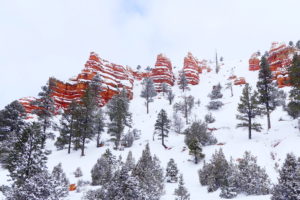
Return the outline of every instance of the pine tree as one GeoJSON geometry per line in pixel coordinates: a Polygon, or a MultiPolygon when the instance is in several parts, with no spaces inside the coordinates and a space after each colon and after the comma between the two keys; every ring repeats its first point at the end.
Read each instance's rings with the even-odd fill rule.
{"type": "Polygon", "coordinates": [[[119,146],[119,145],[125,126],[130,127],[131,127],[131,114],[129,111],[129,101],[127,97],[126,91],[123,89],[120,94],[114,96],[109,102],[107,106],[108,111],[107,112],[111,122],[108,125],[108,133],[112,135],[113,136],[113,140],[115,143],[116,150],[119,146]]]}
{"type": "Polygon", "coordinates": [[[238,183],[238,170],[237,166],[233,163],[232,158],[231,159],[229,163],[229,167],[227,171],[227,183],[226,185],[221,187],[221,191],[220,196],[222,198],[231,199],[236,197],[240,191],[239,189],[240,185],[238,183]]]}
{"type": "Polygon", "coordinates": [[[108,148],[105,153],[98,159],[96,164],[94,166],[91,171],[92,181],[92,185],[102,185],[111,180],[115,171],[117,166],[116,165],[117,162],[115,156],[114,157],[108,148]]]}
{"type": "Polygon", "coordinates": [[[83,175],[82,171],[80,167],[77,167],[74,173],[75,178],[78,178],[83,176],[83,175]]]}
{"type": "Polygon", "coordinates": [[[127,156],[126,161],[124,166],[128,168],[129,170],[130,171],[134,169],[135,165],[135,160],[133,156],[132,157],[132,153],[133,152],[129,151],[127,156]]]}
{"type": "Polygon", "coordinates": [[[103,113],[100,107],[96,113],[96,117],[94,123],[95,123],[94,127],[96,135],[96,147],[100,147],[100,140],[101,134],[104,130],[104,126],[105,126],[103,113]]]}
{"type": "Polygon", "coordinates": [[[170,120],[169,120],[166,112],[163,108],[158,115],[155,125],[155,129],[161,138],[162,142],[162,146],[165,148],[167,148],[167,147],[164,142],[165,142],[165,137],[168,137],[168,133],[170,128],[170,120]]]}
{"type": "Polygon", "coordinates": [[[169,102],[169,105],[171,105],[175,97],[175,95],[170,88],[167,92],[167,98],[169,102]]]}
{"type": "Polygon", "coordinates": [[[186,143],[190,151],[190,155],[191,153],[194,157],[194,163],[197,164],[198,164],[198,161],[204,158],[205,155],[202,152],[201,144],[200,143],[197,138],[193,137],[195,138],[192,138],[186,143]]]}
{"type": "Polygon", "coordinates": [[[227,186],[227,182],[229,167],[229,165],[221,148],[219,151],[215,151],[215,153],[213,154],[209,164],[205,164],[202,170],[199,170],[199,175],[200,183],[203,185],[208,185],[208,192],[213,192],[222,187],[223,187],[227,186]]]}
{"type": "Polygon", "coordinates": [[[183,93],[187,88],[188,90],[188,81],[187,79],[184,71],[182,71],[179,75],[179,83],[178,83],[181,90],[182,88],[183,93]]]}
{"type": "Polygon", "coordinates": [[[269,178],[264,169],[258,166],[257,163],[256,158],[246,151],[243,157],[244,158],[240,160],[238,164],[239,173],[238,178],[238,183],[240,186],[240,190],[248,195],[264,195],[269,194],[270,190],[270,182],[269,178]]]}
{"type": "Polygon", "coordinates": [[[277,88],[273,82],[273,77],[267,61],[264,55],[261,59],[260,68],[257,85],[259,96],[259,102],[264,105],[266,112],[268,125],[268,129],[272,128],[271,127],[270,113],[277,107],[279,103],[278,101],[279,96],[275,95],[273,95],[278,93],[278,89],[277,88]]]}
{"type": "Polygon", "coordinates": [[[32,112],[38,116],[38,119],[41,124],[42,128],[43,138],[42,144],[46,141],[47,137],[52,137],[53,133],[48,133],[46,132],[48,128],[50,128],[53,122],[52,123],[52,118],[55,112],[55,102],[52,96],[53,89],[55,86],[55,84],[52,78],[50,78],[45,86],[42,86],[42,91],[38,94],[39,98],[37,100],[32,102],[32,104],[38,109],[34,109],[32,112]]]}
{"type": "Polygon", "coordinates": [[[179,178],[179,181],[178,188],[175,189],[174,194],[174,195],[178,196],[174,199],[177,200],[190,200],[190,195],[187,190],[185,186],[184,185],[183,175],[181,174],[179,178]]]}
{"type": "Polygon", "coordinates": [[[104,199],[118,200],[121,199],[128,200],[132,199],[143,200],[149,199],[147,196],[146,191],[141,187],[140,186],[138,179],[135,177],[130,175],[128,170],[126,167],[122,167],[122,169],[121,170],[116,172],[112,180],[108,183],[104,185],[104,189],[101,191],[104,191],[104,199]]]}
{"type": "Polygon", "coordinates": [[[149,146],[147,143],[145,150],[143,150],[142,155],[138,162],[137,162],[136,166],[132,172],[132,175],[136,177],[139,180],[141,187],[145,191],[147,191],[148,197],[149,200],[156,200],[160,199],[160,198],[163,193],[164,189],[163,178],[164,180],[163,171],[159,164],[159,160],[155,156],[154,159],[151,155],[149,146]]]}
{"type": "Polygon", "coordinates": [[[145,98],[146,102],[147,114],[149,113],[149,103],[153,101],[153,99],[152,98],[157,95],[154,85],[153,80],[151,78],[148,77],[144,78],[144,79],[142,83],[143,87],[143,89],[141,93],[141,97],[144,98],[145,98]]]}
{"type": "MultiPolygon", "coordinates": [[[[289,115],[293,117],[295,120],[295,118],[299,118],[300,114],[300,71],[300,55],[295,55],[293,58],[292,64],[289,70],[290,83],[292,84],[292,89],[290,90],[290,94],[289,96],[291,100],[288,104],[288,111],[289,115]]],[[[300,45],[300,41],[298,41],[299,43],[300,45]]]]}
{"type": "Polygon", "coordinates": [[[3,167],[6,168],[8,163],[9,155],[10,152],[13,151],[14,143],[15,143],[17,138],[20,134],[24,128],[26,124],[25,120],[26,114],[25,110],[21,104],[17,101],[13,101],[13,102],[6,106],[5,107],[4,109],[0,111],[0,162],[3,167]]]}
{"type": "Polygon", "coordinates": [[[173,110],[174,108],[175,112],[180,111],[184,116],[186,120],[186,124],[190,123],[189,122],[188,118],[191,113],[192,109],[194,106],[194,97],[190,95],[188,96],[184,96],[183,102],[180,102],[173,105],[173,110]]]}
{"type": "Polygon", "coordinates": [[[207,130],[207,124],[201,121],[196,121],[192,123],[191,126],[186,129],[183,134],[185,135],[185,142],[188,146],[189,142],[189,140],[196,138],[199,143],[204,146],[216,144],[217,142],[216,138],[209,132],[207,130]]]}
{"type": "Polygon", "coordinates": [[[272,195],[271,200],[284,200],[288,199],[295,200],[299,200],[300,198],[300,162],[296,160],[296,157],[292,154],[287,154],[285,161],[280,171],[279,172],[280,176],[278,180],[278,184],[274,186],[273,190],[272,191],[272,195]]]}
{"type": "Polygon", "coordinates": [[[44,145],[43,143],[44,139],[40,124],[34,122],[26,127],[19,138],[15,144],[14,149],[10,154],[10,158],[8,166],[8,169],[10,173],[10,176],[16,185],[19,186],[23,184],[26,180],[36,174],[46,170],[47,152],[43,149],[44,145]]]}
{"type": "Polygon", "coordinates": [[[82,113],[80,111],[80,106],[77,102],[73,101],[72,101],[70,105],[67,108],[62,114],[62,116],[60,120],[60,129],[59,127],[60,134],[55,143],[55,146],[60,150],[64,149],[65,145],[69,146],[68,147],[68,153],[69,155],[71,151],[71,147],[74,137],[77,135],[79,135],[77,131],[79,131],[79,127],[78,129],[79,124],[77,121],[82,113]]]}
{"type": "Polygon", "coordinates": [[[214,85],[211,93],[208,95],[212,101],[213,100],[218,99],[223,97],[223,94],[221,92],[222,86],[221,88],[220,82],[218,85],[214,85]]]}
{"type": "Polygon", "coordinates": [[[177,182],[178,178],[177,175],[178,177],[178,171],[177,166],[174,160],[174,159],[171,158],[168,163],[167,165],[166,172],[166,178],[167,182],[177,182]]]}
{"type": "Polygon", "coordinates": [[[247,84],[246,84],[243,90],[243,91],[242,95],[240,99],[240,103],[238,105],[238,112],[241,113],[236,116],[237,119],[243,121],[237,125],[238,129],[240,127],[248,127],[249,139],[251,139],[251,131],[254,130],[258,132],[260,132],[262,128],[260,124],[258,123],[252,122],[252,118],[253,119],[257,116],[263,115],[262,114],[262,112],[260,106],[259,108],[258,94],[255,90],[252,94],[252,90],[251,87],[247,84]]]}
{"type": "Polygon", "coordinates": [[[54,166],[51,176],[51,178],[53,181],[53,183],[55,190],[59,197],[64,197],[68,196],[69,181],[66,177],[66,174],[63,172],[62,165],[60,162],[58,165],[54,166]]]}

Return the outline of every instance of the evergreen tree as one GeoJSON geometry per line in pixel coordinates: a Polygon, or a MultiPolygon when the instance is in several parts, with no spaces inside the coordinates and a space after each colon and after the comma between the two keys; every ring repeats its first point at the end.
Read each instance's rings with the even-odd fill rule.
{"type": "Polygon", "coordinates": [[[134,169],[135,165],[135,160],[133,156],[132,157],[132,153],[133,152],[129,151],[127,156],[126,161],[124,166],[128,168],[129,170],[130,171],[134,169]]]}
{"type": "Polygon", "coordinates": [[[199,170],[199,175],[200,183],[203,185],[208,185],[208,192],[213,192],[222,187],[223,187],[227,186],[227,182],[229,167],[229,165],[221,148],[219,151],[215,151],[215,152],[212,156],[211,160],[209,164],[205,164],[202,170],[199,170]]]}
{"type": "Polygon", "coordinates": [[[149,145],[147,144],[145,149],[142,153],[141,157],[137,163],[132,173],[139,181],[142,189],[145,191],[147,191],[148,197],[147,199],[152,200],[156,200],[160,199],[160,198],[163,193],[164,189],[163,178],[164,180],[163,172],[159,164],[159,160],[155,156],[154,158],[152,157],[150,152],[149,145]]]}
{"type": "Polygon", "coordinates": [[[248,127],[249,139],[251,139],[251,131],[254,130],[260,132],[262,128],[261,129],[261,125],[258,123],[252,122],[252,121],[256,116],[260,116],[262,113],[260,106],[259,108],[258,94],[255,90],[252,94],[252,90],[251,87],[247,84],[246,84],[243,90],[242,95],[240,99],[240,103],[238,105],[238,110],[239,114],[235,117],[242,122],[237,125],[238,129],[240,127],[248,127]]]}
{"type": "Polygon", "coordinates": [[[144,200],[148,199],[147,194],[141,186],[140,188],[139,180],[135,177],[130,175],[128,170],[126,167],[122,167],[122,169],[121,170],[116,172],[112,180],[108,183],[104,185],[104,189],[101,191],[104,191],[104,199],[115,200],[122,200],[120,199],[128,200],[133,199],[140,200],[144,200]]]}
{"type": "Polygon", "coordinates": [[[299,200],[300,198],[300,162],[296,160],[296,157],[292,154],[287,154],[285,161],[280,171],[279,172],[280,175],[278,180],[278,184],[274,186],[273,190],[272,191],[272,195],[271,200],[285,200],[289,199],[294,200],[299,200]]]}
{"type": "Polygon", "coordinates": [[[14,146],[14,150],[10,152],[10,157],[8,167],[9,173],[10,171],[10,176],[16,185],[19,186],[23,184],[26,180],[32,177],[36,174],[46,170],[47,152],[43,149],[44,145],[44,136],[42,132],[41,127],[38,123],[32,123],[25,128],[21,135],[18,139],[14,146]]]}
{"type": "Polygon", "coordinates": [[[105,126],[103,113],[100,107],[96,113],[95,123],[94,127],[96,135],[96,147],[100,147],[100,142],[101,134],[104,130],[104,126],[105,126]]]}
{"type": "Polygon", "coordinates": [[[59,196],[62,194],[57,192],[56,187],[53,182],[53,181],[47,171],[41,171],[32,176],[25,180],[23,184],[19,185],[13,184],[12,187],[9,192],[5,193],[6,197],[7,200],[60,200],[64,199],[64,196],[59,196]]]}
{"type": "Polygon", "coordinates": [[[112,135],[113,136],[113,140],[115,143],[115,147],[118,148],[125,126],[130,127],[131,127],[131,114],[129,111],[129,101],[127,97],[126,91],[123,89],[120,94],[115,95],[109,102],[107,106],[108,112],[109,117],[111,122],[108,125],[108,133],[112,135]]]}
{"type": "Polygon", "coordinates": [[[264,105],[267,117],[268,127],[269,130],[271,127],[270,113],[279,105],[279,96],[275,94],[278,94],[278,90],[274,83],[273,82],[273,77],[266,58],[263,56],[261,59],[258,80],[257,85],[259,96],[259,102],[264,105]]]}
{"type": "Polygon", "coordinates": [[[102,185],[108,182],[112,179],[117,166],[116,165],[117,162],[115,156],[114,157],[108,148],[105,153],[98,159],[96,164],[94,166],[91,171],[92,181],[92,185],[102,185]]]}
{"type": "Polygon", "coordinates": [[[70,105],[67,108],[62,114],[62,116],[60,120],[60,129],[59,127],[60,134],[55,143],[55,146],[60,150],[64,149],[65,145],[69,146],[68,147],[68,154],[70,154],[71,150],[71,146],[75,136],[79,135],[77,131],[79,130],[77,121],[79,118],[81,114],[80,109],[80,105],[74,101],[72,101],[70,105]]]}
{"type": "Polygon", "coordinates": [[[179,75],[179,81],[178,85],[179,83],[179,88],[182,89],[183,93],[187,88],[188,90],[188,81],[187,79],[184,71],[182,71],[179,75]]]}
{"type": "Polygon", "coordinates": [[[167,92],[167,98],[169,102],[169,105],[171,105],[175,97],[175,95],[170,88],[167,92]]]}
{"type": "Polygon", "coordinates": [[[76,178],[80,177],[84,176],[83,175],[82,171],[80,167],[77,167],[74,173],[74,175],[76,178]]]}
{"type": "Polygon", "coordinates": [[[178,197],[176,198],[174,199],[176,200],[190,200],[190,195],[187,190],[185,186],[184,185],[183,175],[181,174],[179,178],[179,181],[178,188],[176,188],[174,194],[178,197]]]}
{"type": "Polygon", "coordinates": [[[207,130],[207,124],[201,121],[194,121],[191,126],[186,129],[183,134],[185,135],[185,143],[188,145],[190,143],[189,141],[195,138],[196,138],[199,143],[204,146],[216,144],[217,142],[216,138],[209,132],[207,130]]]}
{"type": "Polygon", "coordinates": [[[157,95],[154,85],[153,80],[151,78],[148,77],[144,78],[144,79],[142,83],[143,87],[143,89],[141,93],[141,97],[144,98],[145,98],[146,102],[147,114],[149,113],[149,103],[153,101],[153,99],[152,98],[157,95]]]}
{"type": "Polygon", "coordinates": [[[204,158],[205,155],[202,152],[201,144],[200,143],[197,138],[194,137],[194,138],[189,139],[187,143],[185,144],[187,144],[190,151],[190,155],[191,153],[194,157],[194,163],[197,164],[198,164],[198,161],[204,158]]]}
{"type": "Polygon", "coordinates": [[[13,151],[14,144],[16,141],[18,136],[19,136],[26,124],[25,120],[26,114],[25,110],[21,104],[17,101],[13,101],[13,102],[6,106],[5,107],[4,109],[0,111],[0,162],[3,167],[6,168],[8,163],[9,155],[10,152],[13,151]]]}
{"type": "Polygon", "coordinates": [[[211,93],[208,95],[212,101],[213,100],[218,99],[223,97],[223,94],[221,92],[222,86],[221,88],[220,82],[218,85],[214,85],[211,93]]]}
{"type": "Polygon", "coordinates": [[[165,148],[167,148],[167,147],[164,142],[166,136],[167,137],[168,137],[168,133],[170,128],[170,120],[169,120],[166,112],[163,108],[158,115],[155,125],[155,129],[161,138],[162,142],[162,146],[165,148]]]}
{"type": "Polygon", "coordinates": [[[238,164],[239,173],[238,178],[238,183],[240,186],[240,190],[248,195],[264,195],[269,194],[270,190],[270,182],[269,178],[264,169],[258,166],[256,162],[256,158],[246,151],[243,157],[244,158],[240,160],[238,164]]]}
{"type": "Polygon", "coordinates": [[[215,119],[212,115],[212,113],[209,113],[205,115],[205,122],[207,123],[211,123],[215,122],[215,119]]]}
{"type": "MultiPolygon", "coordinates": [[[[293,58],[292,64],[290,68],[289,69],[289,73],[290,81],[292,85],[292,89],[290,90],[290,94],[289,96],[291,100],[288,104],[288,111],[289,115],[293,117],[294,119],[299,117],[300,115],[300,72],[300,55],[295,55],[293,58]]],[[[298,41],[297,44],[299,43],[300,45],[300,41],[298,41]]]]}
{"type": "Polygon", "coordinates": [[[227,171],[227,183],[226,185],[221,187],[221,191],[220,196],[222,198],[231,199],[237,196],[240,190],[239,189],[240,186],[238,182],[238,170],[237,166],[233,163],[232,158],[229,163],[229,167],[227,171]]]}
{"type": "Polygon", "coordinates": [[[66,178],[66,174],[63,171],[61,163],[60,163],[54,167],[51,176],[52,181],[53,179],[53,183],[56,193],[60,197],[64,197],[68,196],[69,182],[70,181],[66,178]]]}
{"type": "Polygon", "coordinates": [[[55,84],[52,78],[50,78],[45,86],[42,86],[42,91],[38,94],[39,98],[31,103],[38,109],[34,109],[32,112],[38,116],[38,119],[41,124],[42,128],[43,138],[42,144],[43,143],[45,142],[47,137],[51,137],[54,135],[51,133],[46,133],[47,129],[51,127],[52,123],[52,118],[55,112],[55,102],[52,96],[53,89],[55,86],[55,84]]]}
{"type": "Polygon", "coordinates": [[[194,97],[190,95],[189,96],[185,96],[182,98],[184,98],[183,102],[180,102],[173,105],[173,109],[175,110],[175,112],[181,111],[184,116],[186,120],[186,124],[190,123],[189,122],[188,118],[191,113],[192,109],[194,106],[194,97]]]}
{"type": "Polygon", "coordinates": [[[167,165],[166,172],[166,178],[167,182],[177,182],[178,178],[177,175],[178,177],[178,171],[177,166],[174,160],[174,159],[171,158],[168,163],[167,165]]]}

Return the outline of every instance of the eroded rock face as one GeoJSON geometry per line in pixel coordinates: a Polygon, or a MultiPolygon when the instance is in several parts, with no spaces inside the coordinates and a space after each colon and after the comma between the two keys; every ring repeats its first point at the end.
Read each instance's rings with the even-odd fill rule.
{"type": "MultiPolygon", "coordinates": [[[[279,87],[289,86],[288,67],[291,65],[293,56],[295,52],[299,51],[300,50],[295,47],[291,46],[287,46],[285,43],[273,42],[270,49],[267,53],[266,57],[275,80],[277,81],[279,87]]],[[[260,60],[258,54],[254,53],[249,60],[249,70],[253,71],[261,69],[260,68],[260,60]]]]}
{"type": "Polygon", "coordinates": [[[161,87],[162,83],[166,83],[170,87],[174,85],[175,79],[175,77],[172,70],[172,66],[171,62],[167,57],[162,54],[159,54],[156,61],[155,66],[151,71],[150,76],[152,79],[154,83],[156,89],[159,93],[161,91],[161,87]]]}
{"type": "MultiPolygon", "coordinates": [[[[102,85],[101,100],[101,105],[104,105],[106,103],[116,94],[123,88],[127,90],[129,98],[131,99],[133,95],[132,91],[133,87],[134,78],[132,74],[132,70],[128,67],[123,67],[125,66],[115,64],[108,61],[100,58],[96,53],[92,52],[88,60],[85,65],[84,69],[75,77],[66,82],[63,82],[54,78],[49,79],[54,83],[53,91],[52,95],[55,101],[57,107],[65,109],[72,101],[79,101],[88,85],[89,82],[93,79],[96,74],[100,75],[102,85]]],[[[22,103],[27,107],[27,104],[22,103]]]]}
{"type": "Polygon", "coordinates": [[[199,84],[199,73],[202,73],[202,69],[198,60],[189,52],[187,56],[184,58],[184,62],[183,71],[188,81],[188,84],[195,85],[199,84]]]}

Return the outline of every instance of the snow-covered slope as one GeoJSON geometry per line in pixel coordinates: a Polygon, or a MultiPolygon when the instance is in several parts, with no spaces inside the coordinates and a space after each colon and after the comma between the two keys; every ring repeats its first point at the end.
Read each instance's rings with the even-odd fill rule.
{"type": "MultiPolygon", "coordinates": [[[[295,128],[297,124],[279,106],[271,115],[272,128],[267,132],[266,125],[267,121],[265,117],[258,119],[264,129],[261,133],[253,132],[253,139],[249,141],[247,130],[240,129],[236,129],[237,120],[235,116],[237,113],[237,105],[239,101],[243,86],[238,85],[233,87],[234,96],[231,97],[230,90],[225,88],[225,84],[229,82],[228,77],[233,74],[239,77],[245,77],[246,81],[255,88],[258,72],[252,72],[248,71],[248,62],[235,61],[233,62],[224,62],[218,75],[213,71],[208,73],[207,71],[200,75],[200,83],[195,86],[190,86],[190,90],[185,92],[188,96],[190,94],[195,97],[195,101],[200,100],[201,104],[195,106],[190,117],[191,120],[204,120],[204,116],[208,113],[206,106],[209,101],[208,95],[211,91],[213,85],[221,82],[223,96],[222,100],[225,105],[220,110],[211,112],[217,121],[209,125],[210,128],[217,128],[213,133],[219,142],[225,145],[215,145],[204,147],[205,160],[209,160],[215,150],[222,148],[227,158],[231,157],[234,159],[241,158],[245,150],[251,151],[253,155],[257,156],[258,164],[265,168],[273,183],[276,183],[278,175],[275,168],[275,162],[281,165],[287,152],[294,152],[295,155],[300,156],[300,149],[297,145],[300,143],[299,130],[295,128]],[[272,153],[275,157],[270,157],[272,153]]],[[[53,166],[61,162],[64,169],[71,183],[77,183],[78,179],[74,177],[73,173],[77,167],[81,168],[83,172],[82,180],[91,180],[90,172],[97,159],[103,154],[107,147],[117,156],[121,155],[125,159],[129,150],[131,150],[136,160],[138,160],[146,143],[149,143],[151,152],[159,157],[162,166],[165,168],[170,158],[174,158],[179,168],[179,173],[183,174],[185,185],[190,193],[192,200],[204,199],[207,200],[214,200],[219,199],[220,190],[213,193],[207,193],[207,188],[200,185],[197,171],[201,168],[203,163],[196,165],[190,161],[190,157],[187,150],[183,152],[184,142],[184,136],[175,133],[171,131],[165,145],[171,148],[167,151],[156,137],[153,142],[154,124],[156,120],[158,112],[162,109],[166,110],[170,119],[172,119],[173,110],[165,97],[160,94],[154,98],[154,102],[150,103],[150,111],[147,116],[144,101],[140,96],[142,87],[139,81],[134,81],[133,99],[130,104],[130,108],[133,118],[133,128],[141,130],[141,138],[135,141],[132,147],[128,148],[123,151],[114,151],[112,143],[106,142],[104,147],[96,148],[95,141],[90,142],[87,146],[86,152],[86,156],[80,158],[80,152],[73,151],[69,156],[66,150],[61,151],[57,151],[53,144],[53,141],[48,141],[47,148],[53,151],[49,157],[48,166],[51,171],[53,166]]],[[[175,183],[166,183],[165,194],[162,198],[164,200],[174,199],[174,190],[178,185],[175,183]]],[[[80,200],[86,190],[96,187],[89,186],[83,187],[80,193],[74,191],[65,199],[80,200]]],[[[270,199],[270,195],[262,196],[246,196],[240,195],[235,199],[242,200],[250,199],[265,200],[270,199]]],[[[174,102],[182,101],[183,94],[176,84],[172,89],[176,95],[174,102]]],[[[0,168],[0,184],[9,184],[6,171],[0,168]]],[[[103,140],[108,139],[109,135],[103,134],[103,140]]]]}

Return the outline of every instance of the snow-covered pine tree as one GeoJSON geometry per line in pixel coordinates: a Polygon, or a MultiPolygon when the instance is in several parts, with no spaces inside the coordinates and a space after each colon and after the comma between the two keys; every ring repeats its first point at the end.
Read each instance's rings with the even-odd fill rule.
{"type": "Polygon", "coordinates": [[[300,164],[299,160],[297,161],[295,156],[291,153],[287,154],[286,158],[282,167],[280,171],[279,170],[279,175],[278,184],[276,184],[272,190],[272,195],[271,200],[285,200],[289,199],[298,200],[300,199],[300,164]]]}
{"type": "Polygon", "coordinates": [[[175,200],[190,200],[190,195],[187,190],[187,189],[184,185],[183,175],[181,174],[179,177],[179,179],[178,188],[175,189],[174,194],[176,196],[175,200]]]}
{"type": "Polygon", "coordinates": [[[14,144],[24,127],[26,123],[25,120],[26,114],[25,110],[21,104],[17,101],[13,101],[13,102],[6,106],[5,107],[4,109],[0,111],[0,163],[5,169],[7,166],[9,157],[9,153],[13,150],[14,144]]]}
{"type": "Polygon", "coordinates": [[[8,169],[10,173],[10,176],[16,185],[18,186],[22,185],[25,181],[36,174],[46,170],[47,152],[44,148],[44,136],[39,123],[33,122],[27,126],[22,132],[21,135],[15,143],[13,151],[10,152],[9,157],[10,157],[8,165],[8,169]]]}
{"type": "Polygon", "coordinates": [[[215,119],[212,115],[212,113],[209,113],[205,115],[205,122],[207,123],[211,123],[215,122],[215,119]]]}
{"type": "Polygon", "coordinates": [[[25,180],[21,185],[13,184],[11,189],[5,193],[6,197],[6,200],[61,200],[65,198],[64,196],[60,196],[60,193],[57,192],[56,189],[55,185],[48,172],[46,171],[40,171],[32,176],[25,180]]]}
{"type": "Polygon", "coordinates": [[[71,151],[71,147],[73,140],[73,138],[77,135],[76,132],[79,129],[76,127],[78,124],[76,120],[77,120],[81,114],[78,103],[74,101],[72,101],[70,105],[64,111],[60,120],[60,125],[59,130],[60,134],[57,138],[55,144],[58,150],[62,150],[67,144],[68,152],[69,155],[71,151]]]}
{"type": "Polygon", "coordinates": [[[194,157],[194,163],[197,164],[198,164],[198,161],[204,158],[205,155],[202,153],[202,149],[201,144],[196,137],[193,137],[188,140],[185,140],[186,143],[190,151],[190,155],[191,153],[194,157]]]}
{"type": "Polygon", "coordinates": [[[96,117],[94,123],[95,123],[94,126],[95,126],[94,129],[96,133],[96,147],[100,147],[100,142],[101,134],[104,130],[105,123],[104,122],[104,116],[101,108],[98,108],[97,112],[96,110],[96,117]]]}
{"type": "Polygon", "coordinates": [[[77,167],[74,173],[74,176],[77,178],[84,176],[83,175],[82,171],[80,167],[77,167]]]}
{"type": "Polygon", "coordinates": [[[242,95],[240,98],[240,102],[238,105],[238,110],[239,114],[235,116],[238,120],[242,121],[241,123],[237,124],[237,127],[244,127],[248,128],[248,136],[250,140],[251,138],[251,131],[254,130],[258,132],[260,132],[262,128],[260,124],[251,121],[256,118],[258,116],[262,115],[262,111],[258,104],[260,104],[258,100],[258,94],[255,90],[252,94],[252,88],[248,85],[250,84],[246,84],[243,90],[242,95]]]}
{"type": "Polygon", "coordinates": [[[124,165],[126,167],[130,170],[129,171],[133,170],[135,166],[135,160],[133,156],[132,157],[132,153],[133,152],[129,151],[124,165]]]}
{"type": "Polygon", "coordinates": [[[167,93],[169,90],[169,85],[168,84],[164,82],[164,83],[161,84],[161,91],[164,97],[165,93],[167,93]]]}
{"type": "Polygon", "coordinates": [[[164,177],[163,175],[163,171],[160,166],[159,163],[158,159],[156,157],[152,158],[150,151],[149,145],[148,143],[142,153],[142,155],[138,162],[137,162],[136,166],[132,172],[132,175],[136,177],[139,180],[140,184],[144,191],[146,191],[149,200],[156,200],[160,199],[160,198],[163,193],[164,189],[164,185],[163,181],[164,177]]]}
{"type": "Polygon", "coordinates": [[[216,144],[217,143],[217,139],[209,132],[207,130],[207,124],[205,123],[200,120],[194,122],[184,131],[185,139],[185,143],[188,145],[190,139],[195,138],[199,141],[200,144],[204,146],[216,144]]]}
{"type": "Polygon", "coordinates": [[[200,183],[204,185],[208,185],[208,192],[213,192],[222,187],[227,186],[227,181],[228,175],[229,165],[221,148],[219,151],[215,151],[215,152],[212,156],[210,163],[204,165],[203,169],[199,171],[199,177],[200,183]]]}
{"type": "Polygon", "coordinates": [[[131,114],[129,111],[129,100],[126,92],[124,88],[120,93],[116,95],[108,102],[107,107],[107,113],[109,117],[111,122],[108,125],[108,132],[113,138],[111,139],[115,142],[115,147],[118,148],[120,143],[125,126],[130,127],[131,127],[131,114]]]}
{"type": "Polygon", "coordinates": [[[175,133],[180,134],[182,133],[182,130],[184,126],[184,123],[182,119],[178,114],[179,113],[174,112],[173,115],[173,117],[172,126],[175,133]]]}
{"type": "Polygon", "coordinates": [[[102,185],[110,181],[113,177],[113,175],[117,167],[117,162],[115,156],[113,155],[112,154],[108,148],[105,153],[98,159],[96,164],[94,166],[91,171],[92,181],[92,185],[102,185]]]}
{"type": "Polygon", "coordinates": [[[168,163],[167,165],[166,172],[166,177],[165,175],[167,182],[171,182],[172,183],[177,182],[178,178],[178,169],[176,164],[173,158],[171,158],[168,163]]]}
{"type": "Polygon", "coordinates": [[[53,89],[55,86],[55,82],[54,84],[53,78],[49,78],[48,83],[47,81],[46,85],[41,87],[42,91],[38,93],[38,99],[32,102],[32,104],[38,109],[34,109],[32,112],[38,116],[38,119],[41,124],[42,128],[43,138],[44,136],[42,143],[44,144],[48,136],[49,137],[53,137],[53,133],[46,133],[47,129],[51,127],[53,123],[52,120],[55,110],[55,104],[54,100],[52,96],[53,89]]]}
{"type": "Polygon", "coordinates": [[[141,93],[141,97],[144,98],[145,98],[147,111],[147,115],[149,112],[149,103],[153,101],[153,99],[152,98],[157,95],[152,78],[148,77],[144,78],[144,79],[142,83],[143,87],[143,89],[141,93]]]}
{"type": "Polygon", "coordinates": [[[218,84],[213,86],[213,88],[211,92],[208,96],[209,96],[211,100],[219,99],[223,97],[223,94],[221,93],[222,85],[221,87],[220,83],[218,84]]]}
{"type": "Polygon", "coordinates": [[[161,138],[162,142],[162,146],[165,148],[167,148],[167,146],[165,144],[165,137],[168,137],[168,133],[170,128],[170,124],[171,122],[168,118],[166,111],[163,109],[159,112],[155,125],[155,130],[157,133],[161,138]]]}
{"type": "MultiPolygon", "coordinates": [[[[288,108],[287,110],[289,115],[293,117],[295,119],[300,117],[300,74],[300,55],[295,55],[293,58],[292,64],[290,68],[289,69],[289,73],[290,81],[292,85],[292,89],[290,90],[290,94],[289,96],[291,100],[288,104],[288,108]]],[[[300,41],[298,41],[297,44],[299,43],[300,46],[300,41]]]]}
{"type": "Polygon", "coordinates": [[[221,187],[221,191],[220,196],[222,198],[231,199],[236,197],[240,191],[239,187],[241,186],[238,183],[238,172],[239,172],[237,167],[233,162],[232,157],[229,163],[229,167],[227,171],[227,183],[226,185],[221,187]]]}
{"type": "Polygon", "coordinates": [[[264,169],[257,165],[257,159],[248,152],[246,150],[243,157],[239,162],[237,166],[239,170],[238,181],[238,185],[240,185],[240,191],[248,195],[265,195],[270,193],[270,186],[271,186],[269,178],[264,169]]]}
{"type": "Polygon", "coordinates": [[[130,175],[129,172],[128,168],[124,167],[119,171],[117,171],[111,181],[106,183],[103,187],[102,193],[103,192],[104,199],[115,200],[123,199],[126,200],[143,200],[150,199],[147,194],[147,191],[146,191],[141,187],[137,178],[133,176],[130,175]]]}
{"type": "Polygon", "coordinates": [[[188,81],[187,79],[184,71],[181,71],[179,75],[179,80],[178,85],[179,83],[179,88],[182,89],[183,93],[187,88],[188,90],[188,81]]]}
{"type": "Polygon", "coordinates": [[[259,101],[264,107],[266,112],[265,112],[267,116],[268,129],[272,128],[271,127],[271,122],[270,115],[273,110],[278,106],[279,106],[279,100],[280,96],[275,95],[279,93],[277,86],[273,83],[273,76],[269,67],[269,65],[266,58],[263,56],[261,59],[259,72],[257,86],[259,97],[259,101]]]}
{"type": "Polygon", "coordinates": [[[60,197],[64,197],[68,196],[69,182],[69,180],[67,178],[65,173],[63,172],[62,165],[60,162],[58,165],[54,166],[53,170],[52,171],[51,177],[56,193],[60,197]]]}
{"type": "Polygon", "coordinates": [[[171,105],[175,97],[175,95],[170,87],[169,90],[167,92],[167,98],[169,102],[169,105],[171,105]]]}

